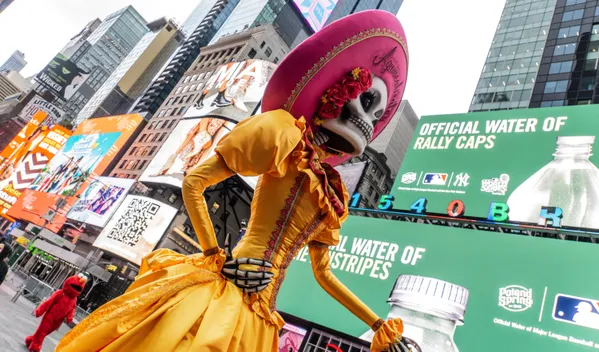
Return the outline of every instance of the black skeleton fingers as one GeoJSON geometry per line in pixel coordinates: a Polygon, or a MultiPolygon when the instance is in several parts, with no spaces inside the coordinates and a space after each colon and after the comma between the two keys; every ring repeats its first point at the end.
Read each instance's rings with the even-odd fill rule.
{"type": "Polygon", "coordinates": [[[225,250],[227,257],[227,261],[224,265],[222,273],[226,278],[240,288],[245,293],[255,293],[264,290],[272,280],[270,279],[275,275],[268,271],[261,271],[243,270],[239,268],[242,265],[254,265],[264,269],[268,269],[272,268],[272,263],[262,260],[250,258],[241,258],[233,259],[231,253],[231,244],[230,237],[228,234],[225,239],[225,250]]]}
{"type": "Polygon", "coordinates": [[[395,343],[396,344],[391,345],[388,351],[391,352],[423,352],[422,350],[416,342],[408,338],[404,337],[402,337],[399,342],[395,343]]]}

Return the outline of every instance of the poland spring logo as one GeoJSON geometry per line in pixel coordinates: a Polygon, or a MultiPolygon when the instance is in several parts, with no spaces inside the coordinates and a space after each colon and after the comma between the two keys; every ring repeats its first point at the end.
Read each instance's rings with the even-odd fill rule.
{"type": "Polygon", "coordinates": [[[533,303],[533,296],[532,289],[528,289],[521,286],[515,285],[511,285],[499,289],[499,300],[498,305],[503,308],[509,311],[514,312],[522,312],[532,307],[533,303]]]}

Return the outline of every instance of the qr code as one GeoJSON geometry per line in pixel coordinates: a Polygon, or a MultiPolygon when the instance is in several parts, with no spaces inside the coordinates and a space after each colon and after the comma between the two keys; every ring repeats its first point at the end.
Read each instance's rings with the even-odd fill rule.
{"type": "Polygon", "coordinates": [[[160,205],[143,199],[134,199],[128,206],[125,212],[121,217],[116,225],[110,232],[107,237],[132,247],[136,245],[148,226],[148,223],[153,219],[160,209],[160,205]]]}

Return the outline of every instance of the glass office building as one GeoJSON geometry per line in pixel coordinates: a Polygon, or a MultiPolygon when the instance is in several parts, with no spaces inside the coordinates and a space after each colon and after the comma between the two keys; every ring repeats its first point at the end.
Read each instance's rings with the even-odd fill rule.
{"type": "Polygon", "coordinates": [[[550,28],[546,46],[531,100],[530,107],[545,107],[599,103],[599,93],[596,89],[599,61],[599,0],[560,0],[557,4],[550,28]]]}
{"type": "Polygon", "coordinates": [[[332,0],[338,2],[338,3],[328,19],[327,24],[339,19],[348,15],[367,10],[374,9],[382,10],[397,14],[404,0],[332,0]]]}
{"type": "Polygon", "coordinates": [[[556,0],[507,0],[505,6],[472,101],[469,111],[478,111],[501,110],[528,107],[531,99],[549,30],[555,9],[556,0]]]}

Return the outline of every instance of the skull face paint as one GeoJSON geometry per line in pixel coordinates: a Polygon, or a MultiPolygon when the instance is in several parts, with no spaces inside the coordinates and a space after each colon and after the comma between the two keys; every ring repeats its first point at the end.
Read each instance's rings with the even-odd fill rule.
{"type": "Polygon", "coordinates": [[[321,126],[321,131],[328,136],[328,140],[325,144],[327,147],[338,152],[356,156],[362,154],[368,144],[372,141],[373,135],[374,127],[383,115],[388,101],[388,91],[384,81],[380,78],[375,76],[371,88],[367,91],[363,93],[357,98],[346,103],[341,114],[338,118],[325,120],[321,126]]]}

